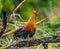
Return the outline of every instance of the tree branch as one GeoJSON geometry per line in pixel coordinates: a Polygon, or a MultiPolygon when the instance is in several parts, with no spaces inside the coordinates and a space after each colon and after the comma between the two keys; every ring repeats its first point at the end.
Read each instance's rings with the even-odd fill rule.
{"type": "Polygon", "coordinates": [[[54,35],[52,36],[46,37],[39,39],[32,40],[28,41],[24,41],[13,44],[11,44],[11,45],[6,47],[5,49],[14,49],[18,48],[18,49],[22,47],[28,47],[40,45],[42,43],[43,45],[44,41],[46,43],[55,43],[60,42],[60,36],[56,35],[54,35]]]}

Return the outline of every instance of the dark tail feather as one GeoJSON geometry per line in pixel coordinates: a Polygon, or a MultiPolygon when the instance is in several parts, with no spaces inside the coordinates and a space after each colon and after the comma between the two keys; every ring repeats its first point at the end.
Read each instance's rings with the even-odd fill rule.
{"type": "Polygon", "coordinates": [[[24,28],[21,28],[19,29],[15,32],[13,36],[14,36],[14,39],[23,38],[27,38],[28,34],[22,29],[24,28]]]}
{"type": "Polygon", "coordinates": [[[7,22],[6,12],[3,10],[2,9],[3,17],[3,26],[2,24],[3,28],[1,29],[0,36],[1,37],[6,28],[7,22]]]}

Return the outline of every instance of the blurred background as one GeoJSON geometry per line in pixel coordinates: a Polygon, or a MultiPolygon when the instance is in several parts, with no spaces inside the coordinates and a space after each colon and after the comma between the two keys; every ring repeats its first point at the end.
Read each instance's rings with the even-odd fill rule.
{"type": "MultiPolygon", "coordinates": [[[[60,32],[60,0],[26,0],[26,2],[15,12],[18,13],[20,16],[21,14],[21,16],[23,20],[23,21],[20,19],[18,18],[20,17],[15,17],[17,18],[16,21],[17,21],[24,22],[28,21],[28,20],[32,15],[33,14],[32,11],[33,9],[37,9],[39,11],[39,15],[36,19],[36,23],[37,22],[46,17],[49,17],[47,18],[49,19],[44,22],[38,25],[37,26],[36,34],[34,35],[36,39],[37,38],[41,38],[52,35],[56,34],[59,30],[60,32]]],[[[8,15],[11,15],[16,6],[24,0],[0,0],[0,22],[1,22],[3,18],[2,15],[2,11],[3,9],[7,12],[7,16],[9,19],[10,16],[8,15]]],[[[48,49],[60,49],[60,43],[49,43],[48,49]]],[[[3,49],[7,46],[8,42],[4,42],[6,41],[4,39],[0,39],[0,43],[1,42],[3,46],[1,47],[0,48],[1,49],[3,49]]],[[[43,49],[42,45],[38,45],[40,46],[35,46],[27,48],[25,49],[43,49]]],[[[7,25],[7,29],[17,29],[14,27],[14,23],[13,25],[9,24],[7,25]]],[[[9,40],[13,39],[13,34],[12,34],[8,36],[7,36],[9,40]]],[[[22,48],[20,49],[24,49],[26,48],[22,48]]],[[[20,27],[19,25],[18,27],[20,27]]],[[[18,42],[18,41],[17,40],[17,42],[18,42]]]]}

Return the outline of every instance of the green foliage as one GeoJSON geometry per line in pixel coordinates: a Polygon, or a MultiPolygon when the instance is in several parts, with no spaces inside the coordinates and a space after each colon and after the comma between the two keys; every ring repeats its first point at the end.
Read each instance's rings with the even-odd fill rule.
{"type": "MultiPolygon", "coordinates": [[[[60,0],[27,0],[17,11],[16,13],[20,14],[21,16],[24,20],[25,21],[26,21],[33,15],[32,11],[33,9],[37,9],[39,11],[39,15],[36,19],[36,21],[39,21],[45,17],[43,12],[45,12],[46,16],[47,15],[49,19],[43,23],[38,25],[37,24],[37,29],[35,35],[34,34],[35,38],[41,38],[47,36],[53,35],[56,34],[57,31],[60,31],[60,18],[59,20],[60,16],[59,18],[58,16],[57,13],[59,12],[55,12],[60,10],[60,0]],[[51,16],[51,18],[49,17],[51,14],[52,12],[54,17],[52,18],[51,16]],[[39,30],[40,27],[41,30],[39,30]],[[53,23],[50,22],[52,21],[53,23]],[[58,18],[57,20],[57,16],[58,18]],[[53,21],[51,20],[53,19],[53,21]],[[44,27],[43,25],[44,23],[44,27]],[[42,32],[42,30],[43,30],[43,31],[42,32]]],[[[0,0],[0,20],[1,22],[3,18],[2,11],[3,9],[7,12],[7,17],[10,17],[8,15],[10,15],[15,8],[22,0],[0,0]]],[[[51,44],[51,42],[49,45],[49,49],[58,49],[60,47],[60,43],[54,44],[56,43],[51,44]]],[[[4,39],[0,39],[0,41],[2,44],[3,45],[0,49],[3,49],[7,46],[8,42],[6,43],[4,39]]],[[[8,24],[7,27],[7,29],[14,29],[12,30],[16,29],[14,25],[12,24],[8,24]]],[[[10,34],[12,35],[7,36],[9,40],[13,39],[13,34],[10,34]]],[[[31,49],[37,49],[36,45],[35,47],[31,47],[31,49]]],[[[17,17],[17,21],[21,21],[17,16],[15,17],[17,17]]],[[[17,42],[21,40],[22,42],[22,39],[19,39],[17,42]]],[[[42,49],[42,44],[40,48],[42,49]]],[[[30,37],[29,40],[31,40],[30,37]]]]}

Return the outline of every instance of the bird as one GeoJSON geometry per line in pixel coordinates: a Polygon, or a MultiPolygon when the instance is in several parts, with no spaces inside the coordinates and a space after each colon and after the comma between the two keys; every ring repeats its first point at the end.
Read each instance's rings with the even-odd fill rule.
{"type": "Polygon", "coordinates": [[[28,37],[28,34],[30,38],[33,37],[34,33],[35,35],[36,27],[36,18],[38,15],[38,10],[32,10],[33,15],[30,17],[23,27],[18,29],[15,31],[13,37],[14,35],[14,39],[22,38],[25,39],[28,37]]]}

